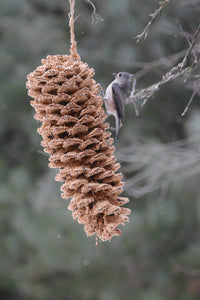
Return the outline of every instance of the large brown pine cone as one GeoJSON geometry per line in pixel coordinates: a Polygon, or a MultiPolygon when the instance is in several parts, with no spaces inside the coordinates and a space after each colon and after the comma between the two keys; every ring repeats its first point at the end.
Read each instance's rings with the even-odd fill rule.
{"type": "Polygon", "coordinates": [[[41,144],[45,148],[44,151],[50,153],[49,166],[53,168],[59,168],[60,170],[55,179],[64,182],[61,188],[63,199],[72,198],[68,208],[73,211],[72,214],[74,219],[78,219],[79,223],[84,224],[84,229],[88,236],[95,234],[103,241],[110,240],[113,235],[121,235],[121,231],[116,227],[128,220],[129,209],[120,206],[128,202],[127,198],[119,197],[123,190],[122,174],[115,174],[120,165],[113,154],[115,150],[112,137],[110,138],[111,133],[107,130],[109,127],[108,123],[104,123],[105,116],[102,99],[98,94],[99,90],[98,86],[93,78],[94,70],[89,68],[87,64],[82,62],[78,59],[65,55],[57,55],[53,56],[48,56],[36,70],[28,75],[28,83],[27,81],[28,94],[34,99],[30,104],[36,109],[35,119],[41,121],[43,125],[37,130],[43,137],[41,144]]]}

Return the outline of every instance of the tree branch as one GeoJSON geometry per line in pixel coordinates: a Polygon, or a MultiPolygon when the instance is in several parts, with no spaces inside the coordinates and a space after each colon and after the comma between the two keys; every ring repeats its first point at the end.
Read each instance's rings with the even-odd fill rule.
{"type": "Polygon", "coordinates": [[[146,39],[146,38],[154,20],[157,16],[161,14],[164,8],[171,0],[164,0],[166,1],[159,2],[160,6],[156,11],[150,14],[151,19],[150,20],[147,24],[142,33],[136,36],[137,40],[136,41],[138,44],[142,39],[146,39]]]}
{"type": "Polygon", "coordinates": [[[158,82],[146,88],[141,90],[134,95],[129,97],[126,102],[126,104],[136,101],[143,100],[143,101],[142,105],[146,104],[147,100],[151,97],[165,84],[179,77],[184,75],[187,81],[189,77],[190,77],[193,70],[197,64],[199,60],[200,56],[200,52],[198,49],[197,55],[194,55],[194,59],[190,67],[185,67],[188,61],[189,57],[191,53],[195,48],[195,43],[199,34],[200,30],[200,24],[199,24],[193,36],[190,46],[181,62],[172,68],[164,75],[162,77],[161,81],[158,82]]]}
{"type": "MultiPolygon", "coordinates": [[[[187,62],[192,51],[197,38],[200,31],[200,24],[199,24],[193,36],[193,38],[191,42],[190,46],[182,62],[182,66],[181,69],[183,69],[187,63],[187,62]]],[[[194,61],[196,64],[198,61],[198,59],[196,55],[193,56],[195,56],[194,61]]]]}
{"type": "Polygon", "coordinates": [[[133,97],[129,97],[126,102],[128,105],[128,103],[132,103],[134,101],[144,100],[142,104],[142,105],[146,104],[147,100],[151,97],[153,96],[153,94],[157,92],[161,87],[162,86],[168,82],[173,80],[178,77],[188,74],[190,71],[190,67],[186,68],[181,70],[182,63],[181,63],[174,67],[164,75],[163,74],[162,80],[146,88],[141,90],[134,95],[133,97]]]}

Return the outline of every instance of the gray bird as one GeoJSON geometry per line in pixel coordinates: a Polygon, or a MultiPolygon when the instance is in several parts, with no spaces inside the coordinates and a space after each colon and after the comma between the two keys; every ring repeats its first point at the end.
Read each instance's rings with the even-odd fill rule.
{"type": "Polygon", "coordinates": [[[115,80],[111,82],[107,88],[104,96],[106,109],[108,115],[112,115],[115,117],[116,127],[116,139],[118,139],[119,132],[119,128],[123,125],[125,114],[125,101],[131,88],[131,84],[133,77],[133,75],[129,73],[125,72],[121,72],[112,74],[115,76],[115,80]]]}

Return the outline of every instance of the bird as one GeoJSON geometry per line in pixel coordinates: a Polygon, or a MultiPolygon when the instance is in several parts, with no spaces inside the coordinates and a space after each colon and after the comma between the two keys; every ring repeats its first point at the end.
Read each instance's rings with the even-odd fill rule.
{"type": "Polygon", "coordinates": [[[112,115],[115,117],[116,131],[116,139],[118,139],[119,133],[119,128],[123,126],[125,115],[125,101],[131,88],[131,83],[133,79],[133,74],[131,74],[127,72],[120,72],[118,73],[113,73],[111,74],[115,76],[115,78],[108,86],[105,93],[104,98],[104,99],[106,110],[107,115],[112,115]]]}

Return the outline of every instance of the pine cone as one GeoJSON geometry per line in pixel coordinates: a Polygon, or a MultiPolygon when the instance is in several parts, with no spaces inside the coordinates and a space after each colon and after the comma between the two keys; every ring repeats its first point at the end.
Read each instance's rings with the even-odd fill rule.
{"type": "Polygon", "coordinates": [[[72,198],[68,208],[73,211],[72,214],[74,219],[78,219],[79,223],[84,224],[84,229],[88,236],[96,234],[103,241],[110,240],[113,235],[121,235],[121,231],[116,227],[128,220],[127,216],[131,211],[127,208],[120,207],[129,201],[127,198],[119,197],[123,190],[122,175],[114,173],[119,169],[120,165],[113,154],[115,150],[111,136],[108,123],[104,123],[105,116],[102,99],[98,96],[99,90],[98,86],[93,78],[94,70],[89,68],[87,64],[75,59],[71,56],[63,55],[57,55],[53,56],[48,56],[36,70],[28,75],[27,89],[29,89],[28,94],[35,99],[30,103],[36,110],[35,119],[41,121],[43,125],[37,130],[44,140],[41,143],[45,152],[50,153],[49,163],[49,167],[54,168],[59,168],[60,172],[56,176],[55,180],[64,182],[61,188],[63,199],[72,198]]]}

